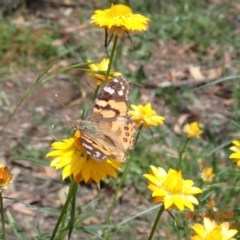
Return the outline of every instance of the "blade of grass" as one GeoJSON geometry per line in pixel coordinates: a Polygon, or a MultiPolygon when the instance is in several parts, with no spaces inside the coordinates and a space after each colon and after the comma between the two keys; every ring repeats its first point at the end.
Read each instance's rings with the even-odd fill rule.
{"type": "Polygon", "coordinates": [[[237,75],[233,76],[229,76],[221,78],[205,84],[201,86],[197,87],[199,89],[204,88],[215,85],[219,83],[221,83],[227,81],[234,80],[238,78],[240,78],[240,75],[237,75]]]}
{"type": "Polygon", "coordinates": [[[16,237],[17,240],[25,240],[29,239],[25,233],[24,233],[23,229],[21,229],[15,220],[10,212],[7,212],[7,215],[8,221],[10,225],[11,229],[16,237]]]}
{"type": "Polygon", "coordinates": [[[50,70],[54,63],[51,64],[43,70],[34,82],[28,89],[24,95],[20,100],[12,112],[9,116],[7,120],[3,125],[2,129],[0,131],[0,135],[3,133],[6,127],[12,119],[16,113],[25,102],[39,87],[44,85],[45,84],[55,76],[60,73],[66,72],[76,68],[80,69],[84,71],[88,71],[87,70],[86,68],[82,68],[82,66],[86,66],[86,63],[80,64],[74,64],[67,67],[62,68],[45,78],[43,78],[48,72],[50,70]]]}
{"type": "Polygon", "coordinates": [[[36,86],[40,80],[49,70],[52,66],[51,64],[50,66],[46,67],[38,77],[35,81],[29,88],[26,92],[24,96],[22,98],[18,103],[13,111],[9,116],[6,122],[3,126],[3,127],[0,132],[0,136],[2,134],[8,124],[14,116],[19,109],[31,95],[35,90],[36,88],[36,86]]]}

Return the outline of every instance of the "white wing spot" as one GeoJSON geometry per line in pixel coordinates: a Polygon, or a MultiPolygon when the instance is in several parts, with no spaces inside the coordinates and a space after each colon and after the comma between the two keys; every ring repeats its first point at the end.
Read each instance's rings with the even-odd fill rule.
{"type": "Polygon", "coordinates": [[[105,91],[109,93],[110,94],[114,94],[115,92],[115,90],[113,88],[109,87],[105,87],[104,90],[105,91]]]}
{"type": "Polygon", "coordinates": [[[89,145],[83,143],[83,146],[87,149],[88,149],[92,150],[93,148],[89,145]]]}
{"type": "Polygon", "coordinates": [[[99,151],[96,151],[94,155],[94,156],[98,158],[99,156],[100,158],[101,154],[99,151]]]}
{"type": "Polygon", "coordinates": [[[90,155],[92,154],[90,151],[86,150],[87,154],[90,155]]]}
{"type": "Polygon", "coordinates": [[[118,93],[119,96],[123,96],[124,93],[123,90],[119,90],[118,93]]]}

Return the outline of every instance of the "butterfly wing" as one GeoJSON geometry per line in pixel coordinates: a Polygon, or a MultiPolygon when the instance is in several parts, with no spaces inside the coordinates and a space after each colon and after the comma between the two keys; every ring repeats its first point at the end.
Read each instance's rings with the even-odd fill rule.
{"type": "Polygon", "coordinates": [[[129,89],[128,82],[121,77],[117,77],[111,81],[108,85],[105,86],[96,99],[92,111],[90,112],[88,120],[82,122],[81,126],[79,127],[82,133],[81,137],[82,143],[88,154],[97,160],[102,161],[108,159],[116,159],[123,163],[126,159],[126,151],[132,147],[134,141],[133,136],[135,132],[135,124],[127,114],[128,104],[128,95],[129,89]]]}
{"type": "Polygon", "coordinates": [[[109,120],[113,120],[119,117],[125,117],[127,114],[128,102],[129,86],[127,81],[122,78],[122,76],[119,76],[112,80],[109,84],[105,86],[96,99],[91,113],[90,114],[90,119],[94,120],[95,121],[99,120],[100,121],[104,119],[104,121],[109,120]]]}

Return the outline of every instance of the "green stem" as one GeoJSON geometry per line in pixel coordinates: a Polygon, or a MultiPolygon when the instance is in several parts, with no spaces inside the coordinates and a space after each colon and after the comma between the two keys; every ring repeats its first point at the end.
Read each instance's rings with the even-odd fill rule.
{"type": "Polygon", "coordinates": [[[156,218],[150,234],[148,238],[148,240],[151,240],[152,238],[158,223],[161,216],[164,211],[164,205],[162,204],[161,208],[159,210],[158,214],[156,218]]]}
{"type": "Polygon", "coordinates": [[[190,138],[187,138],[182,148],[179,153],[179,161],[177,169],[180,170],[181,168],[182,161],[183,157],[183,154],[190,140],[190,138]]]}
{"type": "Polygon", "coordinates": [[[136,137],[135,144],[135,146],[137,142],[140,135],[141,130],[143,126],[144,125],[141,125],[138,130],[136,137]]]}
{"type": "Polygon", "coordinates": [[[64,215],[66,214],[68,207],[69,203],[70,203],[72,198],[75,194],[78,186],[76,182],[73,181],[75,180],[72,180],[66,201],[63,207],[60,215],[54,229],[51,237],[50,240],[54,240],[59,227],[62,222],[63,218],[64,220],[64,215]]]}
{"type": "MultiPolygon", "coordinates": [[[[119,183],[118,184],[116,188],[115,193],[112,200],[108,213],[106,219],[105,223],[108,224],[110,223],[110,221],[114,208],[116,205],[118,196],[120,189],[125,181],[126,179],[127,174],[129,170],[131,162],[130,159],[131,159],[130,157],[128,161],[127,161],[125,169],[119,183]]],[[[104,231],[103,235],[103,239],[109,239],[109,237],[107,231],[104,231]]]]}
{"type": "Polygon", "coordinates": [[[232,186],[229,192],[229,194],[226,194],[224,199],[223,200],[224,203],[228,203],[229,201],[229,196],[234,196],[234,191],[235,193],[236,185],[237,187],[240,179],[240,175],[238,172],[238,176],[235,181],[235,182],[232,186]]]}
{"type": "Polygon", "coordinates": [[[4,215],[3,203],[3,199],[2,192],[0,189],[0,209],[1,215],[2,229],[2,234],[3,240],[4,240],[8,239],[6,237],[5,222],[4,215]]]}
{"type": "Polygon", "coordinates": [[[114,39],[113,46],[112,48],[110,57],[109,62],[108,68],[106,74],[106,81],[107,83],[108,79],[112,65],[115,51],[116,49],[118,38],[117,34],[115,34],[114,39]]]}
{"type": "Polygon", "coordinates": [[[92,101],[93,99],[93,103],[94,102],[98,94],[100,87],[98,84],[97,86],[94,93],[93,97],[92,101]]]}

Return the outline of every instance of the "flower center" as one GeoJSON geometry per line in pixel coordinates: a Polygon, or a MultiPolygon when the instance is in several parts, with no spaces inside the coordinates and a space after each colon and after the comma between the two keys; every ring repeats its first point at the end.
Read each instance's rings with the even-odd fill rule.
{"type": "Polygon", "coordinates": [[[170,173],[166,179],[163,184],[166,190],[174,194],[177,194],[182,192],[183,185],[183,181],[181,176],[182,175],[178,173],[176,174],[177,173],[172,173],[171,175],[170,173]]]}
{"type": "Polygon", "coordinates": [[[122,4],[118,4],[116,5],[112,5],[111,7],[111,11],[113,15],[118,16],[125,16],[131,14],[132,14],[132,9],[122,4]]]}

